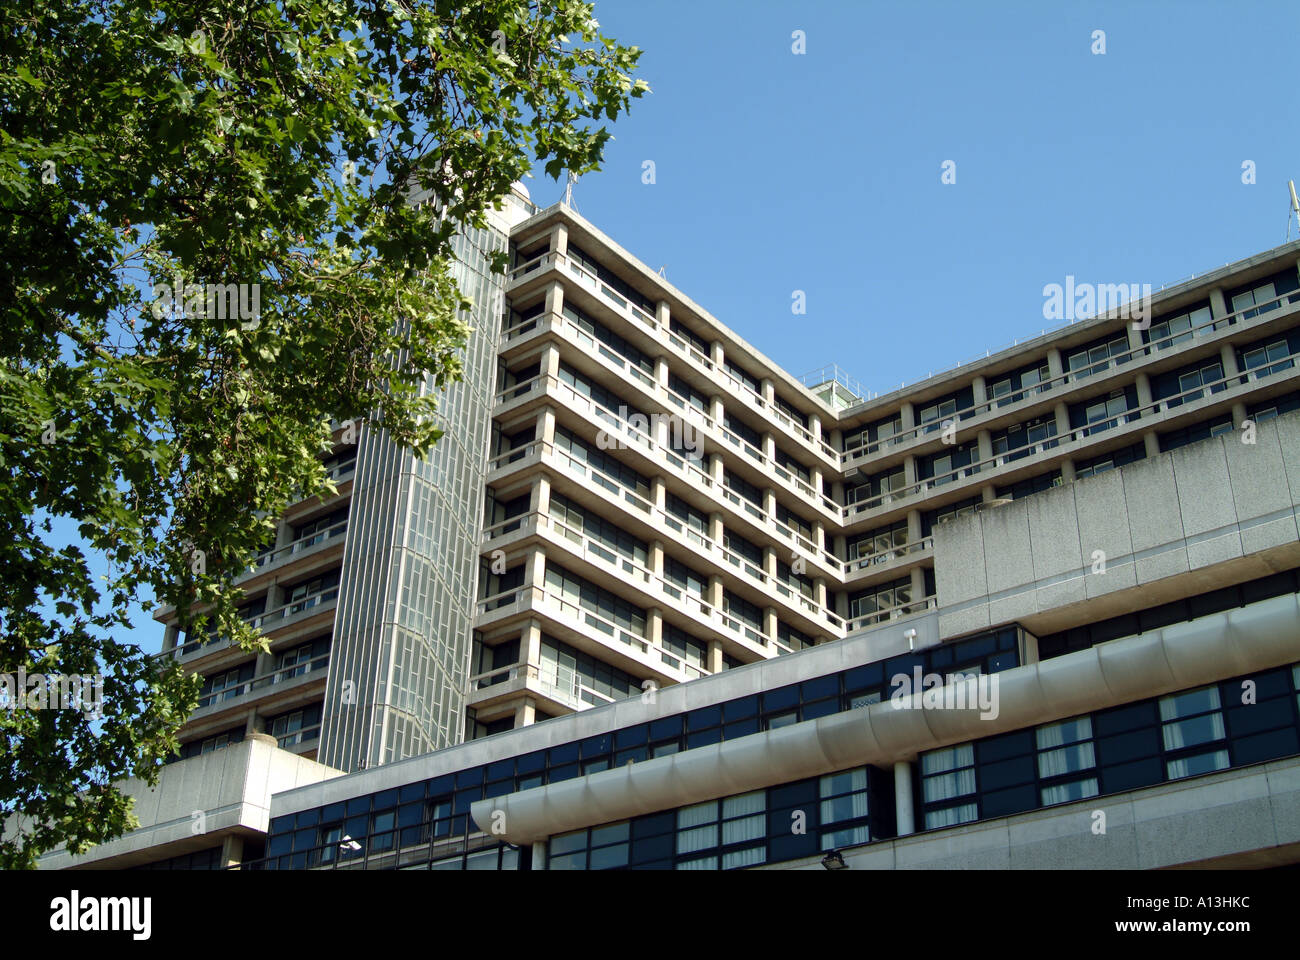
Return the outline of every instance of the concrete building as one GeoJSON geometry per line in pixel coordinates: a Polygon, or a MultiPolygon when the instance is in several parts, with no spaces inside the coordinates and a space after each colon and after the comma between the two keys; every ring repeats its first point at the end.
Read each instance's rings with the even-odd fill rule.
{"type": "Polygon", "coordinates": [[[271,816],[260,868],[816,867],[930,867],[1260,865],[1300,861],[1300,412],[1300,242],[1282,246],[1157,293],[1148,326],[1114,314],[1073,323],[890,393],[871,397],[836,370],[796,380],[564,204],[538,210],[517,194],[488,230],[465,238],[462,277],[480,308],[463,384],[442,405],[451,429],[423,464],[363,428],[336,433],[339,497],[296,505],[243,585],[273,653],[253,659],[213,637],[191,638],[167,615],[166,654],[204,675],[204,700],[183,734],[184,756],[206,761],[236,741],[269,734],[282,749],[325,764],[327,774],[266,796],[271,816]],[[897,677],[938,678],[943,690],[900,701],[897,677]],[[475,258],[508,245],[514,268],[492,279],[475,258]]]}

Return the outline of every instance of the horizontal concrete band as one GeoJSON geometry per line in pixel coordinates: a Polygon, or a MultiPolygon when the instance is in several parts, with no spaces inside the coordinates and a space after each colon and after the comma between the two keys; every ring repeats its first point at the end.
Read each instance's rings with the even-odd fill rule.
{"type": "Polygon", "coordinates": [[[889,701],[753,735],[474,803],[470,812],[480,828],[515,844],[531,843],[567,831],[736,794],[867,764],[885,766],[931,749],[1006,732],[1278,666],[1300,660],[1300,598],[1286,595],[1139,635],[1113,640],[1082,651],[997,673],[998,716],[982,717],[979,709],[899,709],[889,701]]]}

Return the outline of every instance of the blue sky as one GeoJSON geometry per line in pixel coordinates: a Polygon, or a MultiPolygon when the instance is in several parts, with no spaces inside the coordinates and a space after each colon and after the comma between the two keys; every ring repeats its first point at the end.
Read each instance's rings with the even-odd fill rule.
{"type": "MultiPolygon", "coordinates": [[[[1277,245],[1286,237],[1288,178],[1300,179],[1300,128],[1295,124],[1296,59],[1300,4],[1287,2],[948,2],[852,0],[594,0],[602,32],[644,49],[641,73],[654,90],[617,123],[604,169],[577,184],[577,210],[721,320],[796,376],[834,361],[872,391],[883,392],[1041,331],[1045,284],[1065,282],[1170,284],[1277,245]],[[796,288],[807,293],[807,316],[791,315],[791,296],[796,288]],[[1105,31],[1105,55],[1092,54],[1093,30],[1105,31]],[[806,32],[806,54],[791,52],[795,29],[806,32]],[[1254,161],[1256,184],[1242,184],[1242,162],[1254,161]],[[956,183],[941,183],[942,163],[955,162],[956,183]],[[655,184],[642,184],[643,161],[655,162],[655,184]]],[[[559,200],[563,187],[541,177],[527,182],[539,204],[559,200]]]]}
{"type": "MultiPolygon", "coordinates": [[[[885,391],[1037,333],[1043,326],[1043,287],[1072,276],[1095,283],[1172,283],[1279,244],[1286,238],[1287,179],[1300,177],[1300,129],[1295,122],[1295,62],[1300,4],[1285,2],[966,3],[853,0],[596,0],[602,32],[644,49],[641,73],[654,90],[617,123],[603,170],[580,181],[575,194],[577,210],[758,348],[796,376],[833,361],[872,391],[885,391]],[[791,314],[793,290],[806,291],[807,315],[791,314]],[[1105,30],[1105,55],[1092,54],[1093,30],[1105,30]],[[1256,184],[1242,184],[1242,162],[1254,161],[1256,184]],[[792,53],[793,31],[805,31],[806,54],[792,53]],[[956,183],[941,183],[942,164],[955,162],[956,183]],[[655,184],[641,183],[645,160],[655,163],[655,184]]],[[[149,650],[161,649],[162,630],[141,612],[131,638],[149,650]]],[[[527,184],[543,206],[560,198],[564,187],[541,176],[527,184]]]]}

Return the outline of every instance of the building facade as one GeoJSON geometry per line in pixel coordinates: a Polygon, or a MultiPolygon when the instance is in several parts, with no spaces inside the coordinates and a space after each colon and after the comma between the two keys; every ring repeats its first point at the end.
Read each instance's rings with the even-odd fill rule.
{"type": "Polygon", "coordinates": [[[190,638],[167,616],[165,652],[204,676],[203,700],[183,733],[183,763],[252,736],[330,768],[327,775],[272,796],[262,868],[527,868],[819,866],[832,851],[849,866],[1260,865],[1300,860],[1300,632],[1298,507],[1300,495],[1300,243],[1287,244],[1157,293],[1148,325],[1112,315],[1076,322],[885,395],[869,396],[839,372],[796,380],[564,204],[539,211],[518,194],[488,229],[462,237],[462,282],[479,307],[462,383],[440,403],[449,428],[429,459],[418,463],[379,435],[340,424],[333,463],[339,496],[295,505],[245,581],[249,618],[271,637],[271,654],[252,658],[214,637],[190,638]],[[901,676],[995,696],[997,709],[898,699],[901,676]],[[504,279],[477,268],[485,252],[508,247],[514,265],[504,279]]]}

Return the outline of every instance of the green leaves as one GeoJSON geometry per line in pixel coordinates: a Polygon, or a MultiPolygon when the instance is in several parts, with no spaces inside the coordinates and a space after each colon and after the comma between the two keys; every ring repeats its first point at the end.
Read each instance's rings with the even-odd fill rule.
{"type": "Polygon", "coordinates": [[[237,615],[238,579],[267,536],[266,520],[303,495],[334,493],[319,460],[331,420],[364,419],[420,453],[438,440],[435,392],[460,378],[468,306],[450,276],[456,223],[476,223],[538,159],[552,176],[597,168],[612,121],[649,88],[630,80],[639,52],[598,35],[590,5],[576,0],[483,0],[456,8],[439,0],[376,4],[367,0],[257,0],[215,7],[181,0],[47,0],[0,6],[0,335],[0,646],[0,673],[29,665],[112,676],[112,709],[95,725],[75,714],[0,712],[0,814],[23,812],[24,835],[0,840],[0,866],[27,866],[44,849],[101,842],[128,828],[130,808],[112,782],[131,776],[155,777],[196,697],[197,681],[121,639],[131,598],[152,594],[193,632],[214,627],[250,652],[265,645],[237,615]],[[155,284],[258,290],[256,318],[209,310],[203,294],[183,311],[150,309],[155,284]],[[426,205],[408,203],[412,182],[428,190],[426,205]],[[63,545],[50,531],[79,531],[83,542],[63,545]]]}

